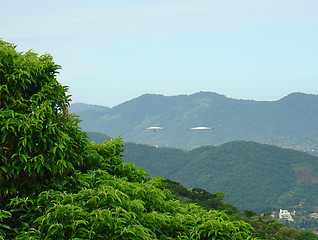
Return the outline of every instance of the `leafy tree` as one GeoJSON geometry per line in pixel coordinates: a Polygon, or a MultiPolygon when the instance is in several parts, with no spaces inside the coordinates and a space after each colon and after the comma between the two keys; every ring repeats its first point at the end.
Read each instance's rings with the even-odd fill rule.
{"type": "Polygon", "coordinates": [[[183,186],[180,183],[167,179],[164,181],[167,188],[174,194],[176,198],[184,202],[195,203],[203,207],[207,210],[215,210],[226,211],[226,213],[230,215],[234,215],[239,213],[238,209],[232,205],[228,203],[223,203],[223,199],[228,196],[221,192],[210,193],[203,189],[199,188],[188,189],[183,186]]]}
{"type": "Polygon", "coordinates": [[[207,211],[195,204],[185,204],[174,199],[172,194],[165,188],[161,177],[147,178],[144,170],[136,168],[134,164],[122,160],[123,144],[120,137],[101,144],[90,144],[78,125],[79,120],[73,115],[66,113],[70,98],[66,94],[67,88],[60,85],[55,78],[59,66],[54,63],[50,55],[39,56],[31,51],[24,53],[17,52],[14,45],[1,41],[0,46],[0,94],[1,99],[0,112],[0,188],[1,192],[0,219],[0,239],[251,239],[251,227],[247,222],[233,220],[223,212],[215,211],[207,211]]]}
{"type": "Polygon", "coordinates": [[[248,223],[253,227],[253,231],[252,236],[257,238],[264,239],[276,239],[276,235],[280,230],[280,229],[285,227],[286,226],[282,223],[278,222],[279,221],[269,219],[269,217],[270,213],[265,213],[265,214],[261,216],[258,214],[252,211],[248,210],[244,210],[240,218],[237,218],[244,221],[248,223]]]}
{"type": "Polygon", "coordinates": [[[10,230],[6,235],[18,239],[40,239],[44,238],[57,239],[194,239],[250,239],[252,227],[243,221],[235,221],[223,212],[215,211],[207,211],[195,204],[185,204],[174,199],[171,193],[164,187],[164,183],[160,177],[148,179],[144,171],[135,167],[132,163],[126,163],[118,157],[121,153],[118,147],[123,144],[119,138],[102,144],[92,145],[99,150],[90,152],[91,157],[100,160],[99,168],[88,170],[84,173],[78,170],[63,180],[58,179],[51,183],[51,189],[40,193],[34,198],[13,198],[9,205],[10,213],[20,212],[19,219],[15,221],[15,232],[12,225],[10,230]]]}
{"type": "Polygon", "coordinates": [[[176,198],[184,202],[188,203],[190,202],[195,203],[203,207],[208,210],[216,209],[219,210],[226,210],[226,213],[233,219],[238,220],[242,220],[250,224],[253,228],[252,237],[263,239],[281,239],[286,232],[290,232],[295,233],[296,239],[316,239],[314,234],[310,232],[299,232],[287,227],[288,231],[285,230],[286,226],[284,224],[277,221],[269,218],[270,213],[266,213],[261,216],[257,213],[250,210],[245,210],[241,213],[233,206],[227,203],[223,203],[223,198],[227,196],[220,192],[216,192],[212,194],[204,190],[199,188],[187,189],[179,183],[168,179],[164,181],[167,188],[174,194],[176,198]]]}
{"type": "Polygon", "coordinates": [[[296,238],[298,235],[299,234],[297,230],[292,228],[284,227],[282,227],[275,235],[276,239],[279,240],[292,240],[296,239],[296,238]]]}
{"type": "Polygon", "coordinates": [[[82,164],[83,160],[81,153],[86,145],[85,135],[78,126],[79,120],[73,114],[68,114],[67,109],[69,105],[70,96],[66,95],[67,87],[61,85],[56,79],[56,75],[60,66],[55,64],[51,56],[47,54],[40,56],[31,51],[23,53],[17,52],[15,45],[0,40],[0,186],[1,198],[15,194],[22,194],[35,189],[34,184],[41,183],[54,176],[66,175],[82,164]]]}
{"type": "Polygon", "coordinates": [[[307,231],[305,232],[300,232],[296,238],[294,239],[299,240],[317,240],[318,238],[317,234],[316,236],[313,232],[309,232],[307,231]]]}

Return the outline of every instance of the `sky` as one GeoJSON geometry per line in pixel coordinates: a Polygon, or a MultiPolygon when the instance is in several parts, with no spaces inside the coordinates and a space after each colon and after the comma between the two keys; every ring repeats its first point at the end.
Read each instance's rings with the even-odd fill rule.
{"type": "Polygon", "coordinates": [[[17,45],[18,51],[25,52],[31,49],[41,55],[47,53],[51,54],[55,62],[63,67],[56,79],[63,85],[69,86],[69,91],[72,96],[72,103],[79,102],[113,107],[146,93],[170,96],[195,93],[201,91],[217,92],[231,98],[273,101],[281,98],[293,92],[300,92],[318,94],[318,0],[162,0],[158,1],[144,0],[92,0],[88,1],[78,0],[0,0],[1,11],[0,16],[0,39],[17,45]]]}

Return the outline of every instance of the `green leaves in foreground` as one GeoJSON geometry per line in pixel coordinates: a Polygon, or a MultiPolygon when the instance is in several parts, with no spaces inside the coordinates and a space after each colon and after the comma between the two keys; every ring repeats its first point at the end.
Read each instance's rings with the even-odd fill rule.
{"type": "Polygon", "coordinates": [[[82,153],[86,145],[85,135],[78,126],[79,120],[73,115],[67,113],[70,98],[66,93],[67,87],[60,85],[56,78],[60,66],[54,63],[52,56],[47,54],[40,56],[31,51],[24,53],[17,52],[15,46],[0,40],[0,192],[2,196],[12,196],[16,194],[23,194],[34,190],[34,185],[45,181],[53,176],[60,176],[68,174],[83,163],[82,153]]]}
{"type": "Polygon", "coordinates": [[[129,182],[124,178],[118,178],[109,174],[103,170],[94,170],[84,174],[77,173],[78,183],[84,181],[89,188],[85,188],[75,193],[70,193],[52,190],[40,193],[35,204],[30,203],[31,208],[33,204],[43,209],[42,215],[29,219],[28,226],[22,229],[17,239],[144,239],[249,239],[251,227],[247,223],[236,221],[231,221],[225,213],[214,211],[207,212],[197,205],[185,205],[178,201],[174,200],[169,192],[161,188],[163,181],[159,178],[154,178],[142,183],[129,182]],[[95,179],[100,179],[96,183],[95,179]]]}
{"type": "MultiPolygon", "coordinates": [[[[95,170],[76,171],[70,176],[65,177],[64,180],[56,179],[52,181],[50,190],[42,192],[33,199],[27,198],[13,198],[8,209],[15,217],[7,220],[7,224],[16,230],[7,231],[7,237],[18,239],[248,239],[251,234],[252,227],[245,222],[232,220],[225,213],[216,211],[207,211],[195,204],[184,204],[174,199],[170,191],[164,188],[164,183],[160,177],[147,179],[143,170],[138,169],[131,163],[126,163],[120,158],[121,152],[114,149],[122,146],[121,139],[114,139],[102,144],[89,146],[90,152],[93,159],[90,163],[94,162],[95,170]],[[97,165],[95,159],[99,159],[99,169],[97,165]]],[[[84,159],[90,156],[87,151],[84,159]]],[[[86,169],[91,165],[87,164],[86,169]]]]}

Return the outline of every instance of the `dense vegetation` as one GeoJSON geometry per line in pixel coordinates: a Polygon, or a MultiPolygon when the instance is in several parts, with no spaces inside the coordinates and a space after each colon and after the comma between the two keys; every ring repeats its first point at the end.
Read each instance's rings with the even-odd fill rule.
{"type": "Polygon", "coordinates": [[[0,41],[0,147],[0,239],[7,239],[251,239],[252,228],[248,223],[230,218],[226,213],[214,210],[208,211],[195,204],[185,204],[174,199],[170,192],[165,188],[161,177],[147,178],[143,169],[136,168],[134,164],[124,162],[121,157],[123,146],[119,138],[100,144],[92,144],[87,141],[87,137],[78,126],[79,119],[75,116],[67,113],[70,98],[66,94],[67,89],[57,82],[56,77],[59,66],[54,63],[50,55],[39,56],[31,51],[24,53],[17,52],[15,45],[0,41]]]}
{"type": "Polygon", "coordinates": [[[207,192],[203,189],[199,188],[188,189],[181,185],[180,183],[166,179],[165,182],[167,188],[174,194],[176,198],[186,203],[196,203],[203,207],[207,210],[216,210],[225,211],[232,219],[239,220],[247,222],[253,226],[252,237],[263,239],[280,239],[313,240],[318,239],[318,236],[316,236],[310,231],[304,231],[300,232],[291,227],[287,227],[282,223],[275,220],[270,217],[270,213],[268,213],[261,215],[249,210],[244,210],[243,212],[239,212],[233,205],[223,202],[223,199],[227,196],[220,192],[212,193],[207,192]]]}
{"type": "Polygon", "coordinates": [[[254,142],[234,141],[222,145],[217,147],[211,146],[202,147],[189,151],[184,151],[179,149],[167,148],[158,148],[139,144],[129,143],[125,143],[125,158],[135,163],[137,167],[144,167],[153,176],[160,176],[171,179],[180,183],[188,188],[203,188],[210,192],[223,192],[229,195],[227,201],[233,204],[241,210],[248,209],[261,213],[276,210],[282,208],[290,208],[297,205],[305,199],[313,212],[318,205],[318,173],[318,158],[314,156],[302,152],[254,142]]]}
{"type": "Polygon", "coordinates": [[[313,154],[318,154],[318,127],[318,95],[314,95],[298,93],[293,93],[277,101],[259,101],[231,99],[219,94],[206,92],[200,92],[195,94],[166,97],[161,95],[146,94],[111,108],[81,104],[72,104],[70,111],[76,113],[83,121],[81,125],[85,131],[101,132],[113,137],[121,135],[125,142],[132,142],[163,147],[174,147],[188,150],[205,145],[218,145],[235,140],[253,141],[281,146],[309,152],[313,154]],[[200,132],[188,130],[198,126],[207,126],[214,127],[213,131],[200,132]],[[154,132],[145,130],[148,126],[163,126],[166,130],[154,132]]]}
{"type": "Polygon", "coordinates": [[[168,179],[164,179],[165,187],[171,191],[174,195],[176,199],[186,203],[195,203],[203,207],[207,210],[211,210],[211,209],[223,211],[232,216],[236,216],[236,215],[240,214],[239,210],[231,204],[222,202],[225,198],[229,196],[221,192],[210,193],[205,190],[201,188],[196,188],[188,189],[179,183],[168,179]]]}

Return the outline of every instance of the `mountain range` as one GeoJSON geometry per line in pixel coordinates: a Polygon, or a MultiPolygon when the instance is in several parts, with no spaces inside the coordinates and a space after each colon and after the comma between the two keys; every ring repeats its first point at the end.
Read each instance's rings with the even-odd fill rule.
{"type": "Polygon", "coordinates": [[[285,147],[308,152],[312,154],[318,154],[318,95],[299,93],[292,93],[276,101],[261,101],[234,99],[212,92],[199,92],[191,95],[167,96],[153,94],[146,94],[111,108],[102,106],[77,103],[71,105],[69,111],[78,115],[82,121],[80,125],[84,131],[104,133],[112,137],[121,136],[125,142],[132,142],[163,147],[174,147],[188,150],[207,145],[219,145],[231,141],[239,140],[252,141],[285,147]],[[204,131],[189,130],[192,128],[201,126],[214,128],[212,130],[204,131]],[[146,130],[151,126],[159,126],[165,128],[157,131],[146,130]]]}

